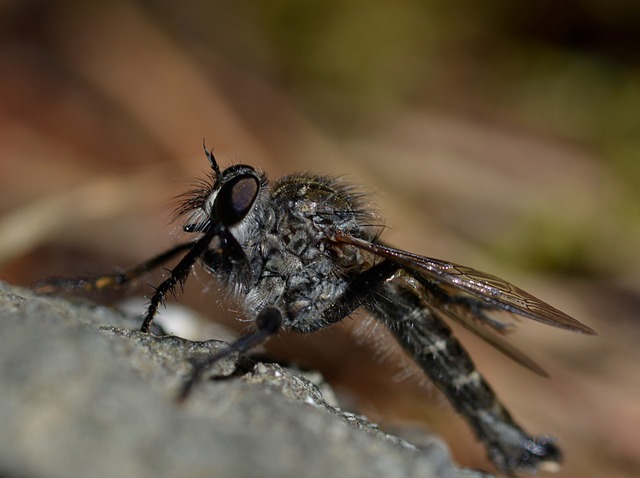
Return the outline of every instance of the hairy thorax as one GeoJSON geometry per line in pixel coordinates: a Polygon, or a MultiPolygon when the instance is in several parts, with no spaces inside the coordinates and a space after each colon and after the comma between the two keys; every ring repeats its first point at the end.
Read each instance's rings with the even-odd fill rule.
{"type": "Polygon", "coordinates": [[[245,309],[248,315],[257,314],[264,306],[274,306],[282,312],[285,327],[303,332],[316,327],[324,310],[340,296],[354,276],[372,266],[372,260],[369,254],[346,245],[337,245],[328,238],[327,225],[368,240],[373,240],[380,230],[379,219],[364,207],[362,194],[356,193],[344,186],[337,180],[314,176],[297,175],[285,177],[274,183],[264,200],[272,206],[262,209],[271,211],[260,217],[258,230],[253,240],[242,245],[251,263],[252,283],[244,301],[245,309]]]}

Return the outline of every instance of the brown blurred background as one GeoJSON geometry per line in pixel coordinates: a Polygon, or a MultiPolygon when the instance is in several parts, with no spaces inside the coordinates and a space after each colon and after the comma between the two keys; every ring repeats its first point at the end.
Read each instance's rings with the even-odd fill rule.
{"type": "MultiPolygon", "coordinates": [[[[177,226],[168,222],[175,196],[189,188],[189,179],[208,169],[201,145],[204,137],[223,165],[239,161],[262,167],[271,177],[302,170],[342,176],[367,186],[389,227],[384,239],[400,248],[464,264],[503,276],[595,328],[601,335],[588,338],[526,322],[511,339],[549,371],[551,379],[538,378],[464,333],[460,333],[482,370],[519,421],[531,432],[557,435],[567,457],[561,477],[628,477],[640,475],[640,377],[637,371],[640,303],[640,6],[636,2],[542,1],[538,2],[409,0],[390,2],[341,1],[123,2],[18,0],[0,3],[0,279],[25,286],[42,277],[109,271],[134,264],[175,243],[177,226]]],[[[440,396],[417,379],[399,380],[403,367],[376,352],[376,340],[355,332],[358,319],[309,337],[280,337],[269,345],[272,355],[321,370],[335,387],[345,407],[366,414],[387,429],[428,426],[445,436],[460,464],[488,468],[483,449],[440,396]]],[[[219,304],[204,273],[197,274],[180,301],[207,317],[233,319],[232,307],[219,304]]]]}

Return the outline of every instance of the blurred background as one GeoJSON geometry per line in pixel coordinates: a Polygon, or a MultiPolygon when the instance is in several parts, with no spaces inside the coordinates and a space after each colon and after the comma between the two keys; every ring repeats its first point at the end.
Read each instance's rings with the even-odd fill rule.
{"type": "MultiPolygon", "coordinates": [[[[515,283],[598,330],[599,337],[587,337],[524,322],[510,339],[550,373],[550,380],[529,373],[461,330],[460,336],[503,401],[529,432],[555,434],[567,456],[559,477],[628,477],[640,475],[640,378],[638,371],[640,292],[640,4],[628,0],[611,3],[582,0],[555,2],[400,0],[393,3],[361,0],[136,2],[6,0],[0,3],[0,279],[25,286],[47,276],[108,272],[133,265],[175,244],[178,225],[169,223],[175,196],[189,189],[192,179],[208,170],[201,139],[214,149],[221,165],[242,162],[261,167],[272,177],[303,170],[339,176],[366,186],[388,226],[383,238],[399,248],[488,271],[515,283]]],[[[441,396],[416,377],[402,380],[403,362],[383,357],[378,344],[354,319],[309,337],[283,335],[269,344],[270,355],[320,370],[335,388],[343,407],[366,415],[392,432],[431,428],[444,436],[460,464],[489,469],[484,450],[441,396]]],[[[232,305],[221,302],[205,272],[190,280],[180,301],[203,316],[241,329],[232,305]]]]}

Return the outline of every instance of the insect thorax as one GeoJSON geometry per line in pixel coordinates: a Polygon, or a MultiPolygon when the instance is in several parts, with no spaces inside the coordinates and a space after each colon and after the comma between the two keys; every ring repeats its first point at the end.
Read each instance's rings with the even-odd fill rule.
{"type": "Polygon", "coordinates": [[[285,326],[303,332],[317,328],[323,310],[342,293],[352,278],[372,265],[371,255],[350,246],[338,246],[330,241],[328,235],[332,229],[338,229],[371,241],[379,233],[381,220],[363,206],[363,194],[353,192],[349,187],[334,179],[307,175],[291,175],[277,180],[256,205],[255,212],[253,233],[247,236],[241,245],[251,265],[252,278],[244,293],[245,312],[250,319],[266,306],[274,306],[282,312],[285,326]]]}

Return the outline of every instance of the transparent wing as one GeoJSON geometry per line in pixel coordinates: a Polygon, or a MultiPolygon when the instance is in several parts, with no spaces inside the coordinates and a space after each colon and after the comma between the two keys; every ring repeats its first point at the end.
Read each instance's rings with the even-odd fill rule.
{"type": "Polygon", "coordinates": [[[407,252],[357,238],[340,231],[334,231],[332,237],[335,242],[349,244],[390,260],[405,268],[436,282],[457,289],[481,300],[485,303],[500,309],[552,326],[584,334],[597,335],[594,330],[559,310],[544,302],[523,290],[495,276],[464,266],[407,252]]]}
{"type": "Polygon", "coordinates": [[[460,307],[451,307],[445,304],[443,307],[437,306],[436,309],[441,313],[451,318],[502,353],[522,366],[543,377],[549,377],[543,368],[538,365],[534,360],[495,333],[494,330],[504,333],[503,329],[493,329],[491,320],[483,314],[478,315],[477,311],[460,307]],[[486,328],[487,325],[492,328],[486,328]]]}

